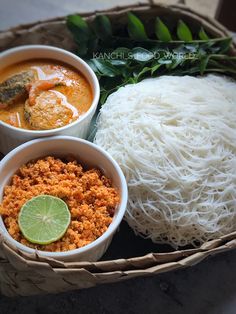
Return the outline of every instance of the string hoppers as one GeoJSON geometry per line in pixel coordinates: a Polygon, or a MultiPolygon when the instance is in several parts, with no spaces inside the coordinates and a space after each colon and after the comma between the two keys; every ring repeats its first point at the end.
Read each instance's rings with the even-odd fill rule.
{"type": "Polygon", "coordinates": [[[120,165],[126,177],[129,191],[129,201],[125,219],[137,234],[150,239],[154,242],[168,243],[174,247],[184,246],[190,244],[196,245],[229,233],[236,230],[236,83],[228,78],[212,75],[202,77],[178,76],[163,76],[159,78],[145,80],[137,84],[122,87],[116,92],[111,95],[101,109],[97,124],[98,128],[95,139],[95,143],[107,150],[120,165]]]}

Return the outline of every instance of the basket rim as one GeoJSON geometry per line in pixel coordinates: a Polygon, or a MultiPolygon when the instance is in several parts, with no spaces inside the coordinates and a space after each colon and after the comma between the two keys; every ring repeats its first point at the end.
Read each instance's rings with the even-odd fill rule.
{"type": "MultiPolygon", "coordinates": [[[[91,17],[102,14],[111,13],[118,14],[127,12],[131,10],[137,10],[139,11],[150,10],[153,8],[164,8],[172,10],[177,12],[184,13],[190,13],[196,17],[194,18],[199,17],[211,23],[216,27],[218,27],[221,31],[226,33],[230,36],[230,31],[222,24],[215,19],[207,15],[196,11],[184,4],[172,4],[168,5],[163,3],[156,3],[151,0],[149,0],[149,3],[139,2],[139,3],[120,6],[115,6],[107,9],[101,10],[93,10],[85,12],[76,12],[72,14],[78,14],[84,17],[91,17]]],[[[64,22],[66,17],[67,16],[59,16],[57,17],[43,20],[39,20],[31,23],[24,23],[17,26],[11,27],[0,31],[0,35],[3,35],[9,32],[17,32],[30,29],[44,24],[56,22],[64,22]]]]}
{"type": "Polygon", "coordinates": [[[199,254],[203,257],[206,253],[210,255],[236,248],[236,231],[216,239],[203,243],[200,247],[181,250],[174,250],[176,251],[157,253],[151,252],[142,256],[137,256],[129,258],[120,258],[108,260],[101,260],[94,262],[83,261],[77,262],[65,262],[50,258],[40,256],[35,249],[35,254],[30,254],[13,247],[5,240],[4,235],[0,234],[0,248],[2,247],[4,251],[9,252],[6,254],[13,254],[15,258],[22,261],[29,262],[32,267],[34,262],[39,263],[48,264],[55,268],[74,269],[86,269],[92,272],[101,269],[105,272],[119,270],[131,270],[134,268],[145,269],[151,265],[162,264],[169,262],[173,262],[180,261],[186,258],[190,258],[194,260],[199,258],[199,254]]]}
{"type": "MultiPolygon", "coordinates": [[[[103,10],[93,10],[85,12],[76,12],[73,14],[79,14],[86,19],[93,19],[97,15],[106,14],[111,17],[114,16],[124,14],[129,11],[133,11],[140,14],[157,9],[168,10],[172,11],[175,14],[181,14],[202,24],[205,29],[218,36],[228,36],[232,37],[231,32],[224,26],[219,22],[213,18],[205,14],[196,11],[189,7],[184,4],[171,4],[155,3],[151,0],[147,0],[147,3],[143,2],[120,6],[116,6],[103,10]]],[[[44,29],[50,26],[61,24],[65,24],[65,20],[66,16],[61,16],[53,18],[44,20],[35,21],[37,22],[23,24],[10,28],[4,30],[0,30],[0,51],[4,50],[11,47],[15,47],[14,43],[15,39],[19,39],[19,37],[22,37],[31,32],[36,31],[41,28],[44,29]],[[7,47],[1,46],[1,40],[3,40],[8,37],[9,41],[7,47]]],[[[231,52],[236,55],[236,41],[233,40],[231,46],[231,52]]],[[[67,36],[71,37],[71,35],[68,31],[67,36]]]]}
{"type": "MultiPolygon", "coordinates": [[[[179,260],[187,258],[192,258],[191,262],[195,262],[199,261],[199,258],[205,258],[206,255],[212,255],[218,252],[222,252],[236,247],[236,231],[214,240],[206,242],[198,248],[187,250],[182,250],[166,253],[150,253],[143,256],[124,259],[119,259],[94,262],[79,262],[75,263],[67,262],[60,262],[52,259],[39,257],[36,252],[34,256],[17,250],[16,251],[6,243],[0,233],[0,248],[2,247],[5,252],[9,252],[5,255],[9,257],[9,254],[14,254],[15,258],[22,259],[31,264],[35,261],[49,264],[56,268],[56,267],[68,269],[83,268],[93,271],[100,269],[104,271],[113,270],[115,266],[118,269],[124,269],[128,270],[134,267],[142,267],[139,265],[156,265],[162,263],[167,263],[175,259],[179,260]]],[[[182,4],[167,5],[155,3],[151,0],[150,3],[143,3],[124,6],[118,6],[104,10],[99,10],[80,13],[80,15],[86,18],[92,18],[97,14],[109,14],[113,15],[122,14],[131,10],[135,12],[143,12],[157,8],[164,8],[172,10],[175,12],[185,14],[192,18],[203,22],[208,23],[220,33],[224,35],[230,36],[230,32],[221,24],[214,19],[193,10],[182,4]]],[[[30,30],[32,31],[40,26],[53,24],[58,22],[65,23],[65,16],[42,21],[21,25],[6,30],[0,31],[0,38],[4,38],[4,36],[13,33],[19,36],[30,30]]],[[[235,50],[236,48],[236,44],[232,43],[235,50]]]]}

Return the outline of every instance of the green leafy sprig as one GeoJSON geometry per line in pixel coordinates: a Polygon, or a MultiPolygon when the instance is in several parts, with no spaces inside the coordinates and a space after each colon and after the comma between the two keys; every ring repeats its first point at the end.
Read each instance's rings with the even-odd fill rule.
{"type": "Polygon", "coordinates": [[[70,15],[67,20],[67,25],[73,35],[78,48],[77,53],[86,60],[95,72],[100,81],[101,89],[101,104],[105,101],[108,95],[120,87],[130,83],[136,83],[146,77],[152,77],[166,74],[173,75],[194,75],[215,72],[236,76],[236,57],[226,55],[229,49],[232,41],[230,37],[216,38],[210,38],[202,26],[197,33],[192,31],[184,21],[179,20],[175,28],[175,32],[171,32],[169,27],[158,17],[157,17],[153,26],[153,33],[149,36],[142,21],[132,13],[127,13],[127,20],[126,31],[123,36],[113,33],[112,24],[107,16],[101,15],[97,16],[89,26],[84,19],[77,15],[70,15]]]}

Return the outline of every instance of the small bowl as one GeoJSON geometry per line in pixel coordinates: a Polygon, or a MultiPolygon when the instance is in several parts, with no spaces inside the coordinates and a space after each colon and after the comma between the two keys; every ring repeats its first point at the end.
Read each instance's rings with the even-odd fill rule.
{"type": "Polygon", "coordinates": [[[72,123],[63,127],[55,129],[42,131],[21,129],[0,121],[0,151],[4,154],[8,153],[11,150],[23,143],[36,138],[58,135],[68,135],[82,138],[86,138],[92,118],[96,110],[100,95],[100,87],[96,76],[92,69],[82,59],[71,53],[65,50],[54,47],[41,45],[27,45],[7,50],[0,54],[0,65],[1,70],[9,66],[19,62],[35,59],[51,59],[54,61],[59,61],[72,66],[84,75],[88,81],[92,89],[93,95],[93,101],[88,111],[78,119],[72,123]]]}
{"type": "MultiPolygon", "coordinates": [[[[2,202],[4,187],[10,183],[12,177],[21,166],[31,160],[50,155],[59,157],[63,157],[73,154],[81,164],[90,167],[98,167],[107,177],[111,179],[113,186],[118,189],[120,197],[120,203],[116,210],[112,221],[106,232],[97,239],[84,247],[64,252],[55,252],[37,251],[38,256],[53,258],[59,260],[75,262],[76,261],[96,261],[105,253],[111,241],[114,234],[123,218],[126,209],[127,201],[127,186],[125,178],[119,166],[109,154],[96,145],[85,140],[66,136],[58,136],[54,137],[33,140],[18,147],[5,156],[0,163],[0,202],[2,202]]],[[[13,249],[18,249],[24,252],[34,254],[36,250],[28,247],[18,242],[11,237],[6,228],[0,215],[0,233],[2,233],[5,240],[13,249]]]]}

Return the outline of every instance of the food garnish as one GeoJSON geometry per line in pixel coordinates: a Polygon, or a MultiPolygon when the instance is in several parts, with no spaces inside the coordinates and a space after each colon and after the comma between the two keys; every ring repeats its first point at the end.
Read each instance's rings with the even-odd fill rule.
{"type": "Polygon", "coordinates": [[[113,29],[113,25],[107,16],[98,15],[90,25],[83,18],[78,15],[72,15],[68,17],[67,22],[68,27],[72,33],[78,46],[77,51],[78,55],[85,59],[95,72],[100,81],[101,89],[101,97],[100,102],[104,103],[108,95],[116,90],[120,87],[125,85],[138,82],[147,77],[156,77],[162,75],[200,75],[211,72],[224,73],[232,76],[236,76],[236,57],[230,55],[232,37],[210,38],[201,25],[197,28],[191,30],[185,21],[179,20],[177,24],[173,26],[173,21],[162,21],[158,16],[153,23],[153,27],[147,31],[144,24],[137,16],[130,12],[127,15],[127,20],[126,29],[122,28],[117,34],[113,29]]]}
{"type": "Polygon", "coordinates": [[[48,195],[41,195],[33,198],[26,202],[22,207],[20,211],[18,221],[20,230],[24,236],[29,242],[38,244],[42,245],[49,244],[58,240],[63,236],[67,229],[70,223],[70,212],[66,203],[62,200],[60,198],[48,195]]]}

